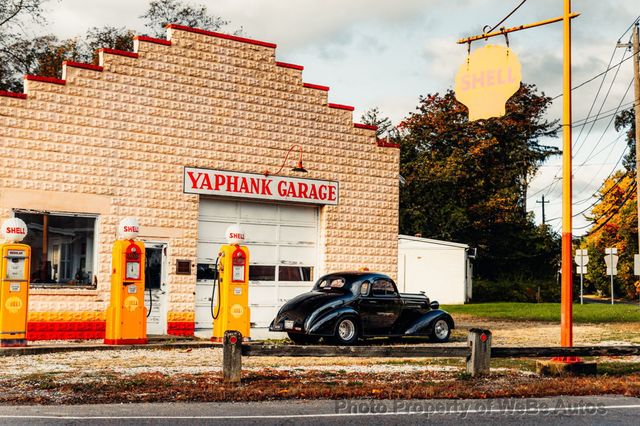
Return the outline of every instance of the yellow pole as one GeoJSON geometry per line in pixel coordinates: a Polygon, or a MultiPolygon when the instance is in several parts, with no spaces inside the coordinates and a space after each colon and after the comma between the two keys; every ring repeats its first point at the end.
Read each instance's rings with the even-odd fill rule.
{"type": "Polygon", "coordinates": [[[572,301],[573,297],[572,290],[572,210],[572,145],[571,76],[571,0],[564,0],[564,13],[563,26],[564,30],[563,91],[563,114],[562,123],[563,143],[562,212],[562,261],[561,272],[562,276],[561,291],[561,346],[569,347],[573,345],[572,334],[572,301]]]}

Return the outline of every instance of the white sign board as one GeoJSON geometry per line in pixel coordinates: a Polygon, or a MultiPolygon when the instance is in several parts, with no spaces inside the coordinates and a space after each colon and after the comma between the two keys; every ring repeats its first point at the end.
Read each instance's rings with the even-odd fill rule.
{"type": "Polygon", "coordinates": [[[185,167],[183,181],[183,192],[193,194],[210,195],[293,202],[327,205],[337,205],[339,197],[339,183],[335,181],[329,181],[257,174],[185,167]]]}
{"type": "Polygon", "coordinates": [[[634,275],[639,276],[640,274],[640,254],[634,254],[634,275]]]}
{"type": "Polygon", "coordinates": [[[607,254],[604,258],[606,266],[606,274],[609,275],[617,275],[618,271],[617,270],[618,256],[614,254],[607,254]]]}
{"type": "Polygon", "coordinates": [[[587,266],[577,266],[576,270],[577,274],[586,275],[587,273],[587,266]]]}
{"type": "Polygon", "coordinates": [[[605,254],[617,254],[617,248],[613,247],[615,248],[605,248],[605,254]]]}
{"type": "Polygon", "coordinates": [[[588,264],[589,259],[587,249],[577,249],[576,252],[575,258],[575,263],[579,266],[584,266],[588,264]]]}

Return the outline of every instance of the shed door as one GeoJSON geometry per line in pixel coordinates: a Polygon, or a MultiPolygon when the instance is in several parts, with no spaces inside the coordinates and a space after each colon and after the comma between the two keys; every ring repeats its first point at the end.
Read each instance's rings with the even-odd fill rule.
{"type": "Polygon", "coordinates": [[[246,238],[245,245],[250,249],[250,276],[249,301],[251,312],[251,322],[253,327],[268,327],[280,306],[293,297],[310,289],[315,278],[318,254],[317,246],[319,213],[317,207],[239,201],[213,200],[201,198],[199,213],[198,267],[199,275],[196,288],[196,329],[212,329],[211,306],[213,282],[209,273],[214,264],[220,245],[225,244],[224,235],[227,227],[235,223],[240,224],[245,233],[246,238]]]}

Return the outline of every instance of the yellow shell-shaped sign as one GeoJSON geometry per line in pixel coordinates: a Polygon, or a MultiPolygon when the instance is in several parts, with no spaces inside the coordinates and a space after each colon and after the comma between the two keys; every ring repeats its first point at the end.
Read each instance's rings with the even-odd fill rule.
{"type": "Polygon", "coordinates": [[[455,79],[455,91],[456,99],[468,107],[469,111],[469,121],[498,117],[505,115],[505,105],[507,100],[519,89],[521,80],[521,65],[516,55],[511,49],[496,45],[489,45],[474,51],[465,63],[461,65],[455,79]]]}

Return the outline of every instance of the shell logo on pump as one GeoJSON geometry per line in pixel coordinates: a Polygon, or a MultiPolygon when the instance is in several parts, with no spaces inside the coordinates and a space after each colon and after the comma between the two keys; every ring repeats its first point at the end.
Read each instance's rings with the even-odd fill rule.
{"type": "Polygon", "coordinates": [[[129,296],[125,299],[123,304],[126,309],[132,312],[136,310],[139,306],[137,297],[132,295],[133,296],[129,296]]]}
{"type": "Polygon", "coordinates": [[[1,233],[4,240],[10,242],[19,242],[23,240],[26,236],[27,232],[27,227],[24,221],[18,218],[12,218],[4,221],[2,225],[1,233]]]}
{"type": "Polygon", "coordinates": [[[5,307],[9,312],[14,314],[16,313],[22,308],[23,304],[22,300],[19,297],[13,296],[7,299],[5,303],[5,307]]]}

